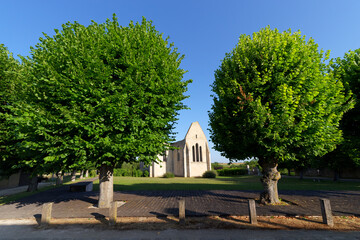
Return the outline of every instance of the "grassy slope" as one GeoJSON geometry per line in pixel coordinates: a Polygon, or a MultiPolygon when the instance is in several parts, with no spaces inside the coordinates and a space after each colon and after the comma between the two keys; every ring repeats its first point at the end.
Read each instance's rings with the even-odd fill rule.
{"type": "MultiPolygon", "coordinates": [[[[259,176],[242,176],[238,177],[219,177],[215,179],[193,178],[145,178],[123,177],[115,177],[114,182],[114,190],[119,191],[124,190],[128,191],[135,190],[262,190],[263,188],[259,176]]],[[[336,182],[323,180],[320,182],[314,182],[311,180],[300,180],[296,178],[284,178],[279,181],[278,189],[280,190],[353,190],[360,191],[360,182],[336,182]]],[[[94,185],[94,190],[98,190],[98,181],[96,181],[94,185]]]]}

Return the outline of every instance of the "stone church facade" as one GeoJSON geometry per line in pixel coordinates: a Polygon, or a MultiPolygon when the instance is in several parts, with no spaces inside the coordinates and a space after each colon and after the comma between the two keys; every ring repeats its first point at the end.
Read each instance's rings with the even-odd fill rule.
{"type": "Polygon", "coordinates": [[[208,143],[205,135],[198,122],[193,122],[190,127],[184,139],[180,141],[170,144],[178,149],[174,150],[168,150],[163,156],[159,156],[160,161],[162,162],[158,163],[153,162],[149,168],[150,177],[161,177],[165,172],[170,172],[179,177],[197,177],[201,176],[206,171],[211,170],[211,164],[210,153],[208,143]]]}

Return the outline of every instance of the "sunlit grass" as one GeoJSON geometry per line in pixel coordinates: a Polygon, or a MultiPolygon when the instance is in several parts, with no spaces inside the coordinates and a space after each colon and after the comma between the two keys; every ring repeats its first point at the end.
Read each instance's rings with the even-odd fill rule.
{"type": "MultiPolygon", "coordinates": [[[[114,191],[128,191],[151,190],[262,190],[263,188],[259,176],[240,176],[238,177],[217,177],[216,179],[198,178],[146,178],[124,177],[114,177],[114,191]]],[[[279,180],[278,189],[283,190],[360,190],[360,182],[336,182],[328,180],[321,180],[320,182],[316,182],[307,179],[301,180],[297,178],[284,178],[279,180]]],[[[98,180],[94,182],[94,190],[98,190],[98,180]]]]}

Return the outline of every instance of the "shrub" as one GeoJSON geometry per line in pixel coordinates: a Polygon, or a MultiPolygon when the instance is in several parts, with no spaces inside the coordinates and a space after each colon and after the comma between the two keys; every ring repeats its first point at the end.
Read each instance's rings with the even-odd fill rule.
{"type": "Polygon", "coordinates": [[[205,178],[216,178],[217,176],[217,172],[213,170],[211,171],[207,171],[203,173],[202,177],[205,178]]]}
{"type": "Polygon", "coordinates": [[[121,166],[121,168],[115,168],[114,171],[113,175],[116,176],[121,176],[138,177],[142,177],[143,175],[144,174],[142,170],[140,170],[140,167],[138,163],[123,163],[121,166]]]}
{"type": "Polygon", "coordinates": [[[164,178],[173,178],[176,176],[172,173],[168,172],[164,174],[163,177],[164,178]]]}
{"type": "Polygon", "coordinates": [[[143,173],[143,177],[149,177],[149,171],[145,170],[143,173]]]}
{"type": "Polygon", "coordinates": [[[219,165],[218,166],[214,166],[213,169],[215,170],[219,170],[223,169],[223,166],[219,165]]]}
{"type": "Polygon", "coordinates": [[[135,171],[134,169],[132,176],[135,177],[142,177],[143,173],[141,170],[137,169],[135,171]]]}
{"type": "Polygon", "coordinates": [[[89,173],[89,177],[93,177],[97,176],[96,170],[90,170],[89,173]]]}
{"type": "Polygon", "coordinates": [[[242,175],[246,175],[248,171],[246,170],[248,169],[238,168],[225,168],[227,169],[223,169],[217,170],[219,176],[233,176],[242,175]]]}

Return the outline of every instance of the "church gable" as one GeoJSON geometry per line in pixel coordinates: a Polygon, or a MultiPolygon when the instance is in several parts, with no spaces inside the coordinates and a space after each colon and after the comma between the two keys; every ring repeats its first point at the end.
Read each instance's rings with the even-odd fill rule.
{"type": "Polygon", "coordinates": [[[200,122],[193,122],[188,130],[188,131],[185,137],[185,141],[193,141],[200,140],[207,141],[206,138],[206,137],[199,123],[200,122]]]}
{"type": "Polygon", "coordinates": [[[197,177],[201,176],[206,171],[211,169],[211,165],[210,154],[207,140],[205,135],[203,131],[198,122],[193,122],[190,126],[184,139],[180,141],[170,144],[178,149],[168,151],[162,156],[163,162],[161,163],[162,169],[158,168],[154,162],[150,168],[150,172],[152,177],[158,176],[162,176],[166,172],[173,172],[176,176],[189,177],[197,177]]]}

